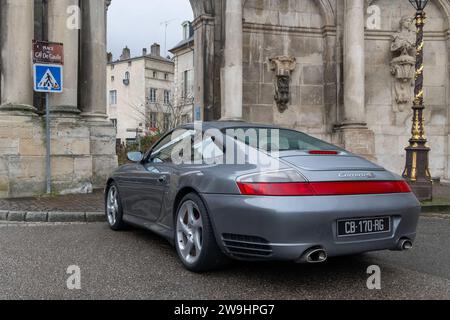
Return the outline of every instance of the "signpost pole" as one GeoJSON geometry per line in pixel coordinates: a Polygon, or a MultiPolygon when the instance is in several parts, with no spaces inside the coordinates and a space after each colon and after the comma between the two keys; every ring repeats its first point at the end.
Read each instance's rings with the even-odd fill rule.
{"type": "Polygon", "coordinates": [[[33,40],[33,48],[32,57],[34,76],[34,90],[37,92],[45,92],[46,135],[46,156],[45,160],[46,164],[46,190],[47,194],[51,194],[52,191],[51,180],[52,173],[51,169],[51,129],[50,108],[49,103],[50,93],[59,93],[63,92],[63,76],[64,54],[64,47],[62,43],[58,43],[33,40]]]}
{"type": "Polygon", "coordinates": [[[51,194],[52,190],[51,189],[51,141],[50,120],[50,116],[49,97],[49,93],[46,93],[45,96],[46,122],[46,188],[47,194],[51,194]]]}

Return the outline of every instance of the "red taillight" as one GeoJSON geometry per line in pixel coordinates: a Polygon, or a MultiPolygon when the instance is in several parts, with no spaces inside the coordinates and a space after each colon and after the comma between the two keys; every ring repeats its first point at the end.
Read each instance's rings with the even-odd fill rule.
{"type": "Polygon", "coordinates": [[[410,193],[411,189],[407,183],[403,181],[351,181],[347,182],[315,182],[309,183],[305,182],[285,183],[246,183],[238,182],[239,189],[243,195],[265,196],[322,196],[345,195],[381,194],[404,193],[410,193]]]}
{"type": "Polygon", "coordinates": [[[330,150],[329,151],[323,150],[312,150],[308,152],[311,155],[338,155],[339,153],[338,151],[334,151],[330,150]]]}
{"type": "Polygon", "coordinates": [[[315,195],[309,183],[246,183],[238,182],[238,185],[242,194],[244,195],[267,196],[311,196],[315,195]]]}
{"type": "Polygon", "coordinates": [[[379,194],[402,193],[407,193],[411,192],[410,188],[405,182],[401,181],[356,181],[354,182],[334,182],[312,183],[316,195],[347,195],[370,194],[379,194]]]}

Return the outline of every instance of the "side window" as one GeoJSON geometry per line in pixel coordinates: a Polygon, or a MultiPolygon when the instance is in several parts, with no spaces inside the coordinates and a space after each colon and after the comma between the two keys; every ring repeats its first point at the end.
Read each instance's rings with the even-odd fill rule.
{"type": "Polygon", "coordinates": [[[201,141],[193,145],[193,149],[194,159],[199,159],[203,158],[203,160],[208,161],[216,159],[224,156],[223,147],[218,145],[213,137],[205,136],[201,141]]]}
{"type": "Polygon", "coordinates": [[[180,145],[186,141],[185,139],[194,136],[194,130],[183,130],[179,129],[181,130],[176,130],[170,134],[169,134],[159,143],[154,148],[149,160],[154,163],[172,163],[172,152],[174,148],[180,145]]]}

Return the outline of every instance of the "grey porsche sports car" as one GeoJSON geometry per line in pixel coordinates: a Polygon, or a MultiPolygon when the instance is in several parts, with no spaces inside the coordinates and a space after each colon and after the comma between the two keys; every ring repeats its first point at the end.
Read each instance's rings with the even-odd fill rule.
{"type": "Polygon", "coordinates": [[[192,271],[201,272],[222,266],[229,258],[251,260],[284,260],[309,263],[324,262],[328,257],[357,254],[377,250],[407,250],[413,247],[421,206],[406,182],[399,176],[369,161],[335,146],[300,132],[270,126],[250,124],[243,122],[209,122],[182,126],[165,135],[145,155],[137,152],[128,154],[131,163],[118,168],[108,180],[105,190],[105,209],[110,228],[120,230],[128,224],[148,229],[166,238],[175,246],[180,259],[186,268],[192,271]]]}

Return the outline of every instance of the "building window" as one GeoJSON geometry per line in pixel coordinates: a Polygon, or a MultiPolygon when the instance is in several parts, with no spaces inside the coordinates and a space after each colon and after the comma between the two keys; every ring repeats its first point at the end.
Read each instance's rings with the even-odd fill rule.
{"type": "Polygon", "coordinates": [[[111,121],[114,127],[117,128],[117,119],[111,119],[111,121]]]}
{"type": "Polygon", "coordinates": [[[156,103],[157,89],[151,88],[149,94],[149,102],[152,103],[156,103]]]}
{"type": "Polygon", "coordinates": [[[153,78],[155,78],[156,79],[158,75],[156,71],[153,71],[153,78]]]}
{"type": "Polygon", "coordinates": [[[128,64],[128,66],[132,66],[132,61],[129,61],[128,64]]]}
{"type": "Polygon", "coordinates": [[[190,118],[189,114],[185,114],[183,115],[182,116],[182,123],[185,124],[190,122],[190,118]]]}
{"type": "Polygon", "coordinates": [[[110,101],[110,105],[112,106],[117,105],[117,90],[111,90],[110,93],[110,97],[109,95],[110,101]]]}
{"type": "Polygon", "coordinates": [[[165,132],[169,131],[170,127],[170,114],[166,113],[165,113],[163,119],[163,131],[165,132]]]}
{"type": "Polygon", "coordinates": [[[111,70],[114,70],[115,66],[114,64],[111,64],[111,70]]]}
{"type": "Polygon", "coordinates": [[[183,39],[186,40],[190,38],[191,34],[191,23],[188,21],[187,21],[182,24],[183,34],[183,39]]]}
{"type": "Polygon", "coordinates": [[[169,76],[168,73],[164,73],[166,74],[164,76],[165,80],[169,80],[169,76]]]}
{"type": "Polygon", "coordinates": [[[182,91],[182,97],[184,98],[188,98],[191,96],[192,92],[191,88],[192,84],[191,74],[192,74],[190,70],[187,70],[183,72],[182,81],[182,86],[183,84],[182,91]]]}
{"type": "Polygon", "coordinates": [[[150,112],[149,117],[149,124],[148,124],[151,129],[153,129],[157,128],[157,118],[158,114],[155,112],[150,112]]]}
{"type": "Polygon", "coordinates": [[[114,76],[111,76],[111,82],[114,82],[115,78],[114,76]]]}
{"type": "Polygon", "coordinates": [[[164,90],[164,103],[165,105],[169,105],[170,103],[170,91],[168,90],[164,90]]]}
{"type": "Polygon", "coordinates": [[[127,71],[125,74],[124,79],[123,81],[124,85],[129,85],[130,83],[130,72],[127,71]]]}
{"type": "Polygon", "coordinates": [[[131,146],[136,143],[136,139],[134,138],[127,138],[126,140],[126,144],[127,146],[131,146]]]}

